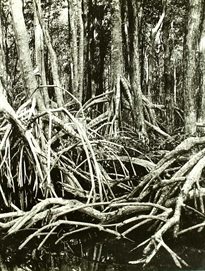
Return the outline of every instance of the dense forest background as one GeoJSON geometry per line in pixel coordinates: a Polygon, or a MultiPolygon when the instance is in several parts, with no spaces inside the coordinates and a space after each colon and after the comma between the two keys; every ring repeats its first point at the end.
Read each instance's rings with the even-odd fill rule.
{"type": "Polygon", "coordinates": [[[143,0],[139,1],[133,0],[70,0],[64,1],[44,0],[1,0],[0,5],[0,198],[1,203],[0,226],[3,232],[9,236],[23,229],[38,227],[20,244],[20,250],[32,239],[41,233],[45,235],[39,246],[39,250],[50,236],[65,225],[68,231],[57,237],[57,242],[79,232],[93,230],[102,231],[118,239],[127,238],[139,229],[145,232],[149,231],[149,236],[135,246],[143,249],[143,257],[130,263],[147,265],[162,246],[179,267],[188,264],[170,248],[163,239],[165,235],[171,232],[175,238],[195,229],[204,230],[204,206],[205,184],[204,179],[205,151],[205,3],[201,0],[143,0]],[[184,216],[194,218],[184,220],[184,216]]]}
{"type": "Polygon", "coordinates": [[[200,102],[203,98],[203,82],[202,73],[194,71],[200,66],[203,71],[203,62],[200,56],[203,55],[203,35],[203,7],[198,7],[199,3],[188,5],[187,1],[109,1],[48,1],[37,2],[28,1],[9,3],[9,1],[1,1],[1,38],[2,78],[10,103],[17,109],[25,99],[35,96],[40,111],[50,107],[68,106],[73,102],[73,110],[79,110],[80,106],[84,105],[87,119],[96,119],[98,125],[107,122],[99,131],[112,135],[134,128],[137,134],[142,134],[148,137],[149,129],[154,129],[159,132],[161,128],[167,135],[161,131],[164,136],[172,135],[185,127],[185,133],[196,133],[197,122],[203,123],[203,117],[200,113],[200,102]],[[186,116],[184,124],[183,111],[186,107],[186,116]],[[194,15],[199,17],[196,26],[194,15]],[[190,111],[196,114],[192,117],[190,111]],[[24,83],[25,90],[21,91],[24,83]],[[186,66],[190,68],[189,72],[186,66]]]}

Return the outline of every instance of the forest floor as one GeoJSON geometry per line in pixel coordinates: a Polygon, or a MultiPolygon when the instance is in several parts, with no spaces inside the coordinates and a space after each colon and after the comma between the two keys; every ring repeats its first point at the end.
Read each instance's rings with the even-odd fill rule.
{"type": "Polygon", "coordinates": [[[146,271],[169,270],[204,270],[205,266],[205,246],[203,241],[204,239],[204,233],[199,234],[193,233],[175,240],[168,238],[167,242],[177,254],[184,258],[190,265],[181,269],[175,265],[168,254],[164,250],[160,250],[154,259],[147,266],[143,268],[138,265],[128,264],[128,261],[136,257],[135,253],[130,253],[133,247],[133,243],[124,240],[118,241],[101,235],[89,237],[81,236],[81,238],[73,238],[71,243],[64,242],[63,244],[55,245],[55,241],[51,239],[48,243],[39,250],[35,250],[38,244],[38,240],[33,241],[22,250],[18,250],[18,244],[26,237],[25,233],[20,233],[5,240],[1,243],[0,254],[0,269],[5,271],[9,270],[11,271],[15,270],[22,271],[24,270],[31,271],[39,270],[44,271],[61,271],[70,270],[93,271],[131,271],[142,270],[146,271]]]}
{"type": "MultiPolygon", "coordinates": [[[[68,123],[60,119],[54,110],[47,111],[30,118],[30,110],[22,113],[20,109],[16,113],[9,107],[5,109],[7,116],[2,123],[0,132],[1,140],[0,148],[1,154],[0,174],[2,181],[0,185],[1,203],[0,224],[2,236],[6,240],[23,232],[27,233],[17,245],[18,251],[23,251],[31,242],[36,244],[34,252],[44,251],[51,238],[55,238],[55,245],[66,244],[73,255],[72,242],[81,236],[104,235],[110,240],[116,240],[120,246],[125,242],[132,244],[131,253],[133,257],[127,260],[127,264],[145,267],[154,261],[163,250],[178,268],[189,268],[190,259],[183,255],[172,246],[170,240],[180,243],[181,236],[203,234],[205,223],[205,209],[204,205],[205,187],[204,171],[205,163],[205,137],[186,137],[179,134],[173,137],[161,138],[157,137],[148,142],[133,132],[127,130],[114,137],[103,136],[98,133],[94,123],[90,121],[85,125],[80,118],[75,117],[65,109],[61,109],[72,122],[68,123]]],[[[97,261],[102,253],[103,245],[93,246],[92,258],[97,261]]],[[[81,244],[82,256],[87,253],[81,244]]]]}

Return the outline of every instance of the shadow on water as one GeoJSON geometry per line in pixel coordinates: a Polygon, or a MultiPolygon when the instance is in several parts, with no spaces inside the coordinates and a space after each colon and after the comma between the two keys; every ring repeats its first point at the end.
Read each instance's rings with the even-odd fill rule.
{"type": "Polygon", "coordinates": [[[25,233],[17,234],[19,235],[8,237],[1,242],[0,253],[0,271],[55,271],[135,271],[142,270],[146,271],[169,270],[205,270],[205,233],[198,235],[190,234],[171,241],[167,240],[167,244],[181,257],[189,264],[189,267],[177,268],[170,256],[166,251],[162,249],[159,252],[147,267],[143,269],[141,266],[127,264],[131,260],[135,260],[142,251],[134,251],[130,253],[131,249],[137,245],[127,240],[115,240],[105,237],[99,238],[99,236],[89,236],[89,235],[79,238],[67,240],[56,245],[52,238],[43,246],[39,249],[37,249],[41,239],[39,238],[34,239],[29,245],[21,250],[18,250],[19,240],[25,240],[25,233]]]}

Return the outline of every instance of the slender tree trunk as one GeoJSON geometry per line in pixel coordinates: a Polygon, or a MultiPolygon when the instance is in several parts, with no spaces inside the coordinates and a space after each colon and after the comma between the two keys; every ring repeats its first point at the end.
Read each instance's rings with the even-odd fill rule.
{"type": "Polygon", "coordinates": [[[113,11],[111,25],[112,23],[111,40],[111,89],[114,91],[113,100],[111,107],[111,111],[115,113],[114,114],[112,129],[111,133],[112,132],[116,135],[119,130],[120,114],[120,101],[121,97],[120,88],[120,78],[122,74],[122,44],[121,23],[121,15],[120,4],[119,0],[113,0],[111,6],[113,11]]]}
{"type": "Polygon", "coordinates": [[[196,130],[197,112],[197,101],[196,96],[197,89],[199,85],[199,73],[197,68],[198,64],[197,53],[199,43],[200,33],[200,29],[202,6],[202,0],[189,0],[189,12],[188,17],[187,32],[185,40],[184,55],[184,107],[185,129],[185,133],[190,134],[195,134],[196,130]]]}
{"type": "MultiPolygon", "coordinates": [[[[3,46],[3,34],[1,20],[1,12],[0,15],[0,80],[2,84],[2,87],[3,85],[5,90],[7,87],[7,79],[6,64],[4,51],[3,46]]],[[[2,3],[0,3],[0,9],[1,11],[1,7],[2,3]]],[[[3,87],[2,88],[3,90],[3,87]]]]}
{"type": "Polygon", "coordinates": [[[54,87],[55,91],[56,102],[59,107],[61,107],[64,105],[64,101],[63,96],[62,89],[60,89],[61,85],[58,70],[58,62],[56,54],[54,49],[52,45],[51,39],[48,31],[46,28],[45,24],[41,17],[40,8],[36,0],[34,0],[34,2],[36,5],[36,9],[38,17],[39,23],[40,21],[41,28],[43,32],[45,40],[49,53],[50,60],[52,72],[53,82],[56,87],[55,88],[54,87]]]}
{"type": "Polygon", "coordinates": [[[135,126],[137,131],[146,134],[144,119],[143,110],[142,96],[141,83],[141,68],[139,48],[139,29],[138,12],[140,7],[138,2],[134,0],[129,1],[129,17],[130,23],[129,21],[130,33],[130,68],[131,66],[130,74],[131,90],[132,88],[134,99],[133,98],[134,116],[134,120],[135,126]]]}
{"type": "Polygon", "coordinates": [[[71,50],[72,68],[72,91],[74,95],[78,98],[78,55],[77,36],[77,1],[79,0],[68,0],[68,11],[70,30],[70,46],[71,50]]]}
{"type": "Polygon", "coordinates": [[[166,1],[167,0],[163,1],[163,8],[162,13],[157,23],[153,29],[151,31],[150,36],[151,42],[150,40],[151,46],[150,50],[149,48],[148,68],[148,87],[147,92],[148,98],[151,102],[152,101],[153,85],[153,76],[155,65],[156,52],[158,52],[161,41],[160,40],[161,31],[163,23],[165,16],[166,5],[166,1]]]}
{"type": "Polygon", "coordinates": [[[86,51],[86,63],[87,67],[85,70],[86,91],[85,91],[83,103],[84,102],[88,100],[92,97],[92,76],[93,56],[93,44],[94,40],[93,35],[93,29],[94,27],[92,21],[93,23],[93,7],[92,0],[87,0],[87,14],[84,15],[84,18],[85,16],[87,20],[86,27],[87,36],[86,51]]]}
{"type": "MultiPolygon", "coordinates": [[[[43,34],[39,20],[37,14],[36,6],[34,3],[34,19],[35,39],[35,47],[36,63],[37,69],[39,73],[40,78],[38,83],[43,85],[47,85],[46,78],[45,68],[44,51],[44,41],[43,34]]],[[[43,87],[42,90],[43,95],[45,104],[47,108],[49,105],[49,99],[47,87],[43,87]]],[[[38,3],[40,15],[41,13],[41,0],[36,0],[36,3],[38,3]]]]}
{"type": "Polygon", "coordinates": [[[129,78],[130,66],[130,56],[129,49],[130,51],[129,44],[129,35],[128,30],[129,26],[128,13],[128,8],[127,1],[123,0],[121,0],[121,6],[122,12],[121,10],[122,26],[122,39],[123,55],[123,59],[125,70],[125,74],[126,78],[129,78]]]}
{"type": "Polygon", "coordinates": [[[22,1],[20,0],[10,0],[12,16],[13,20],[13,25],[15,34],[15,38],[17,47],[17,51],[20,64],[21,71],[24,82],[25,89],[28,96],[29,97],[33,95],[36,97],[39,109],[42,110],[44,109],[44,105],[43,100],[40,93],[38,89],[38,85],[35,77],[31,60],[29,47],[28,42],[28,38],[22,10],[22,1]]]}
{"type": "MultiPolygon", "coordinates": [[[[103,94],[104,90],[104,84],[103,80],[104,76],[104,71],[105,57],[106,53],[105,48],[105,44],[104,40],[103,31],[101,30],[100,34],[99,49],[100,53],[99,57],[100,63],[99,63],[98,80],[98,87],[96,91],[96,95],[100,95],[103,94]]],[[[98,106],[98,112],[103,113],[103,103],[99,103],[98,106]]]]}
{"type": "Polygon", "coordinates": [[[168,5],[167,8],[167,15],[164,21],[163,31],[164,45],[165,50],[164,53],[164,82],[165,98],[166,118],[166,125],[167,131],[169,134],[173,134],[174,128],[174,73],[173,68],[174,70],[174,65],[173,60],[171,60],[173,52],[173,46],[174,48],[172,33],[170,32],[174,29],[171,28],[172,21],[171,18],[170,5],[168,5]]]}
{"type": "Polygon", "coordinates": [[[83,99],[83,87],[84,69],[84,28],[82,16],[82,2],[83,1],[79,0],[77,2],[77,15],[78,23],[79,41],[78,60],[78,98],[81,103],[83,99]]]}

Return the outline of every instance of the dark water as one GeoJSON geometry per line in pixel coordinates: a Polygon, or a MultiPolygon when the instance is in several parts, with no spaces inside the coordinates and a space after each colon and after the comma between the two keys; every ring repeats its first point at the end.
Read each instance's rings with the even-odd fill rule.
{"type": "Polygon", "coordinates": [[[172,240],[168,238],[167,243],[173,250],[190,265],[181,269],[176,266],[171,257],[164,249],[161,249],[152,261],[144,269],[139,265],[131,265],[127,263],[131,260],[136,260],[142,251],[135,250],[137,251],[130,252],[132,248],[136,246],[133,242],[126,240],[116,240],[103,236],[103,237],[87,235],[82,238],[66,240],[57,245],[52,238],[39,249],[37,248],[41,240],[40,238],[33,239],[28,246],[23,248],[22,250],[18,250],[18,246],[25,237],[24,234],[7,238],[1,241],[0,258],[0,271],[21,271],[25,270],[30,271],[100,271],[134,271],[143,270],[147,271],[168,270],[205,270],[205,235],[203,232],[201,235],[191,234],[172,240]]]}

